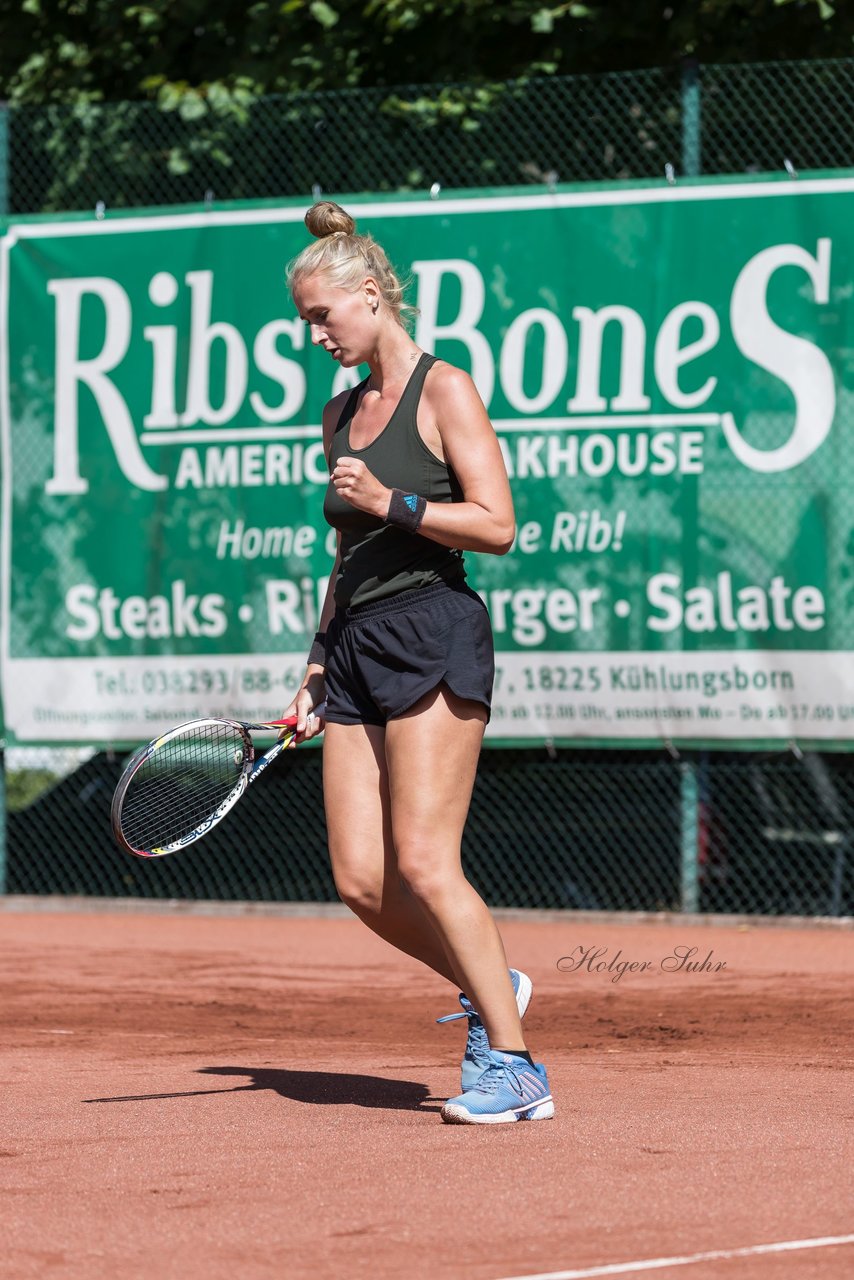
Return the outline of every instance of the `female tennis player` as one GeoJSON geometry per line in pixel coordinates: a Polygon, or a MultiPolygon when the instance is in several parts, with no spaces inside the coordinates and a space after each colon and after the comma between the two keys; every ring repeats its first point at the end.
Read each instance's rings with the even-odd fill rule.
{"type": "Polygon", "coordinates": [[[495,661],[487,608],[466,583],[463,550],[504,555],[516,531],[512,499],[496,436],[470,376],[418,349],[404,325],[403,289],[383,249],[370,236],[357,234],[351,216],[333,202],[318,202],[305,217],[315,240],[289,265],[288,285],[313,342],[344,368],[366,364],[371,374],[357,386],[334,397],[323,411],[323,440],[331,476],[323,511],[338,535],[338,553],[303,685],[286,714],[298,714],[298,738],[325,730],[323,761],[324,793],[333,874],[340,898],[378,935],[462,988],[460,1003],[468,1025],[461,1094],[445,1103],[441,1117],[450,1123],[494,1123],[550,1118],[554,1111],[545,1068],[530,1059],[520,1022],[531,995],[530,978],[508,967],[499,931],[486,905],[462,873],[461,843],[492,694],[495,661]],[[326,699],[325,720],[309,718],[310,708],[326,699]]]}

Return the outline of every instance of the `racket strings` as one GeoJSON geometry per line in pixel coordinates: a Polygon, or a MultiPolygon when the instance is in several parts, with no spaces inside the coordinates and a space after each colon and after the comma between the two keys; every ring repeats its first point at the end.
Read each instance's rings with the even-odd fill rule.
{"type": "Polygon", "coordinates": [[[246,755],[246,745],[240,731],[229,725],[208,724],[171,737],[154,751],[134,774],[123,800],[121,822],[122,833],[133,848],[146,851],[180,841],[202,827],[229,797],[240,782],[246,755]]]}

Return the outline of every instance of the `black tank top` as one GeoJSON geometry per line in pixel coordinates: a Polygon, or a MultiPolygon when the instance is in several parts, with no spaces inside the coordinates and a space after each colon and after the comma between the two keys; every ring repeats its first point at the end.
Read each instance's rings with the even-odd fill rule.
{"type": "MultiPolygon", "coordinates": [[[[462,581],[465,577],[462,552],[445,547],[421,535],[408,533],[352,506],[339,496],[330,480],[323,505],[326,521],[341,532],[341,564],[334,590],[335,603],[341,608],[366,603],[439,582],[462,581]]],[[[372,443],[360,450],[350,446],[350,425],[367,379],[354,388],[344,408],[331,443],[329,462],[330,473],[341,456],[360,458],[383,485],[422,496],[430,502],[463,501],[462,489],[451,468],[432,453],[418,433],[416,415],[426,375],[437,357],[422,354],[386,427],[372,443]]]]}

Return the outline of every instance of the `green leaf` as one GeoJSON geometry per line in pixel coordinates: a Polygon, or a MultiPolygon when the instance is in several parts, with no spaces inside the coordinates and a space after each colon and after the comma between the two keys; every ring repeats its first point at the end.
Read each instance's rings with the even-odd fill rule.
{"type": "Polygon", "coordinates": [[[325,0],[313,0],[310,6],[310,11],[313,17],[326,29],[330,29],[336,25],[339,20],[339,16],[325,0]]]}
{"type": "Polygon", "coordinates": [[[171,83],[163,83],[159,90],[157,100],[159,108],[166,112],[175,111],[178,107],[181,100],[181,93],[177,86],[171,83]]]}
{"type": "Polygon", "coordinates": [[[160,25],[162,16],[149,7],[140,5],[128,8],[125,12],[125,16],[130,19],[136,19],[141,29],[145,29],[155,26],[160,25]]]}
{"type": "Polygon", "coordinates": [[[177,176],[181,176],[189,172],[191,168],[191,164],[185,153],[178,147],[174,147],[169,153],[167,162],[167,166],[170,173],[177,176]]]}
{"type": "Polygon", "coordinates": [[[227,110],[231,104],[231,95],[227,87],[220,82],[215,82],[207,86],[207,100],[209,105],[213,110],[221,113],[227,110]]]}
{"type": "Polygon", "coordinates": [[[197,119],[207,114],[208,109],[207,105],[199,93],[195,91],[191,90],[182,96],[179,106],[179,113],[182,119],[187,120],[197,119]]]}
{"type": "Polygon", "coordinates": [[[547,9],[542,9],[531,16],[531,28],[533,32],[540,34],[547,34],[553,31],[554,24],[553,15],[551,10],[547,9]]]}

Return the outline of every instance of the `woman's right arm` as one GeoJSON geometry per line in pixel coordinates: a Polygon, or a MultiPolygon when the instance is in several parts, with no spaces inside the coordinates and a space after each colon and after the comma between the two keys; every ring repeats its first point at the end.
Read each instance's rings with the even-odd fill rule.
{"type": "MultiPolygon", "coordinates": [[[[298,716],[297,739],[310,738],[323,731],[323,722],[313,722],[311,730],[306,732],[307,715],[316,706],[324,700],[325,690],[325,662],[307,662],[305,676],[298,692],[291,705],[283,714],[283,718],[294,714],[298,716]]],[[[320,637],[324,636],[335,612],[334,595],[334,587],[340,562],[340,533],[338,539],[339,549],[336,554],[329,580],[319,622],[317,642],[321,644],[320,637]]]]}
{"type": "MultiPolygon", "coordinates": [[[[281,717],[298,716],[297,741],[310,738],[323,731],[323,720],[313,722],[311,729],[307,731],[307,718],[310,711],[324,700],[325,686],[325,665],[322,661],[307,662],[305,675],[296,696],[281,717]]],[[[337,549],[326,592],[318,626],[318,636],[324,636],[335,612],[334,589],[340,563],[340,532],[337,536],[337,549]]],[[[332,438],[349,391],[345,391],[328,403],[323,412],[323,446],[328,465],[332,438]]]]}

